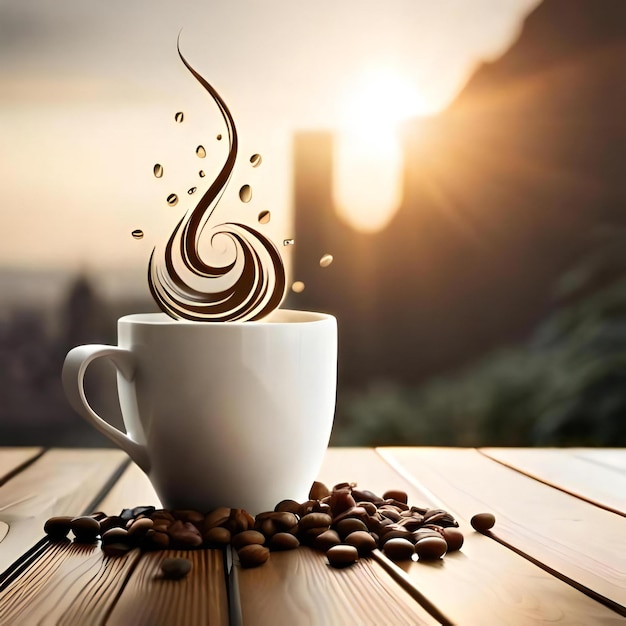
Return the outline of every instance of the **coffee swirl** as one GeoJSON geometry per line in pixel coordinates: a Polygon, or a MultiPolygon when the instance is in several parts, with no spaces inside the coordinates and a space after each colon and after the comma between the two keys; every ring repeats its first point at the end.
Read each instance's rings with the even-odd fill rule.
{"type": "Polygon", "coordinates": [[[173,318],[200,321],[244,321],[261,319],[280,305],[285,293],[286,278],[282,258],[273,242],[259,232],[247,225],[229,222],[212,224],[213,213],[232,175],[238,151],[237,131],[231,113],[218,93],[187,61],[178,48],[179,57],[190,72],[209,94],[219,109],[226,126],[228,139],[228,154],[225,162],[214,181],[195,206],[177,223],[162,252],[155,247],[151,255],[148,270],[148,280],[150,291],[161,309],[173,318]],[[228,262],[207,262],[206,257],[221,244],[222,252],[229,251],[228,262]],[[200,247],[201,239],[210,247],[200,247]]]}

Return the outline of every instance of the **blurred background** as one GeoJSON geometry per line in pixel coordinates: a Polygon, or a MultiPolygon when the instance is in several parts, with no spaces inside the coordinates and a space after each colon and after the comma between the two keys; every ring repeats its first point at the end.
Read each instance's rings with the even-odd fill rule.
{"type": "MultiPolygon", "coordinates": [[[[622,0],[407,0],[298,3],[272,0],[263,3],[117,0],[108,3],[1,0],[0,17],[0,445],[109,445],[69,407],[59,381],[66,351],[80,343],[116,343],[116,318],[128,313],[158,310],[149,295],[146,276],[149,253],[209,185],[225,157],[220,114],[179,61],[175,43],[180,30],[183,55],[223,95],[237,123],[241,142],[238,166],[220,205],[220,218],[255,222],[259,211],[270,210],[272,220],[261,228],[281,246],[292,284],[285,306],[331,312],[339,322],[339,384],[333,445],[626,445],[626,3],[622,0]],[[243,206],[236,193],[243,183],[253,186],[253,200],[243,206]],[[263,165],[251,169],[249,156],[260,152],[263,165]],[[200,164],[194,148],[205,145],[207,157],[200,164]],[[154,163],[163,164],[164,177],[155,179],[154,163]],[[180,198],[173,208],[165,200],[173,192],[180,198]],[[173,121],[178,110],[186,114],[183,125],[173,121]]],[[[88,395],[96,409],[121,426],[112,367],[95,364],[88,372],[88,395]]]]}

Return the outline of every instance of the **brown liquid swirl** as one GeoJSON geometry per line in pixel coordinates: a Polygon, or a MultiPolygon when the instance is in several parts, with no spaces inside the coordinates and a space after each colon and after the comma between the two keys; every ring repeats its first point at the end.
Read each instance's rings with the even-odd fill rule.
{"type": "Polygon", "coordinates": [[[184,58],[178,46],[179,57],[190,72],[209,94],[218,107],[226,125],[229,146],[227,158],[216,178],[195,206],[177,224],[162,251],[153,250],[148,267],[148,282],[152,295],[161,309],[173,318],[200,321],[244,321],[261,319],[279,306],[285,294],[286,279],[282,258],[273,242],[250,226],[231,222],[211,224],[212,215],[231,177],[237,156],[238,146],[237,132],[231,113],[218,93],[184,58]],[[232,252],[228,262],[221,264],[208,263],[202,257],[199,244],[201,237],[212,247],[220,242],[228,244],[232,252]]]}

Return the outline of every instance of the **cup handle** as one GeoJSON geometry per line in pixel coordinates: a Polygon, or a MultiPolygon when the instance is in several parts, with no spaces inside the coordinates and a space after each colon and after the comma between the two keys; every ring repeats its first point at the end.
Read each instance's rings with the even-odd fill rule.
{"type": "Polygon", "coordinates": [[[144,472],[148,473],[150,469],[150,462],[145,446],[136,442],[127,435],[111,425],[97,414],[89,404],[85,394],[84,385],[84,375],[90,363],[99,358],[108,358],[125,379],[130,382],[135,378],[135,359],[131,351],[113,346],[93,344],[74,347],[66,356],[62,372],[62,382],[66,396],[74,409],[92,425],[128,454],[131,458],[144,472]]]}

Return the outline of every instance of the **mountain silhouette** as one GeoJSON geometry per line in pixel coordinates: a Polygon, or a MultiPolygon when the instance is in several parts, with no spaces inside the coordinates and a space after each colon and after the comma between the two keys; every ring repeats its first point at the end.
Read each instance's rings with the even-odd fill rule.
{"type": "Polygon", "coordinates": [[[413,382],[458,368],[497,347],[522,340],[554,308],[554,290],[560,276],[595,245],[596,229],[624,224],[626,186],[623,172],[625,137],[626,2],[621,0],[545,0],[526,19],[518,39],[502,57],[479,68],[447,110],[434,117],[411,120],[404,128],[404,202],[386,230],[375,234],[360,234],[339,220],[332,205],[332,134],[302,133],[295,140],[296,276],[308,286],[291,304],[303,308],[320,308],[338,315],[340,334],[340,381],[349,386],[386,378],[413,382]],[[324,253],[333,253],[335,262],[321,274],[315,261],[324,253]]]}

